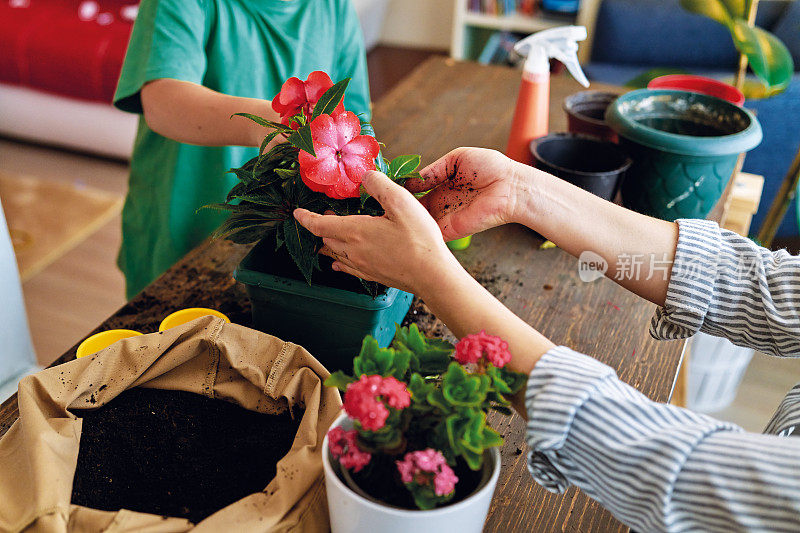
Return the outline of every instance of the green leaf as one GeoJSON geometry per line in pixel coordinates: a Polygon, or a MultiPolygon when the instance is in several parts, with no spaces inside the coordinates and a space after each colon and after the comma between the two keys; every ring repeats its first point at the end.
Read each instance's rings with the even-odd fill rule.
{"type": "Polygon", "coordinates": [[[259,150],[259,154],[264,154],[264,152],[267,146],[275,137],[281,133],[281,131],[274,131],[267,135],[263,140],[260,146],[259,150]]]}
{"type": "Polygon", "coordinates": [[[403,433],[401,429],[401,411],[390,409],[390,413],[383,428],[375,431],[371,431],[361,428],[359,423],[355,421],[355,426],[359,431],[358,438],[359,448],[372,453],[398,449],[403,442],[403,433]]]}
{"type": "Polygon", "coordinates": [[[498,368],[490,364],[487,367],[486,374],[492,379],[492,388],[499,393],[505,395],[516,394],[524,385],[527,378],[524,374],[510,370],[504,367],[498,368]]]}
{"type": "Polygon", "coordinates": [[[435,488],[429,483],[422,485],[414,482],[404,484],[411,493],[415,503],[420,510],[430,510],[440,505],[447,503],[455,496],[455,490],[446,495],[440,496],[435,493],[435,488]]]}
{"type": "Polygon", "coordinates": [[[361,123],[361,129],[360,134],[363,135],[367,135],[375,137],[375,134],[373,126],[369,122],[362,120],[361,123]]]}
{"type": "Polygon", "coordinates": [[[434,392],[435,388],[434,384],[426,382],[419,373],[412,374],[407,387],[412,396],[412,401],[418,403],[427,404],[429,394],[434,392]]]}
{"type": "Polygon", "coordinates": [[[744,19],[734,21],[731,33],[737,49],[748,57],[749,65],[752,70],[764,84],[770,94],[775,94],[784,90],[790,84],[794,71],[794,64],[790,53],[784,44],[774,35],[758,27],[749,27],[744,19]]]}
{"type": "Polygon", "coordinates": [[[237,244],[249,244],[257,242],[261,240],[275,230],[275,224],[264,224],[262,225],[255,225],[242,228],[227,235],[227,239],[237,244]]]}
{"type": "Polygon", "coordinates": [[[409,179],[421,179],[420,173],[416,171],[395,177],[394,180],[402,185],[409,179]]]}
{"type": "Polygon", "coordinates": [[[765,85],[769,94],[775,94],[785,89],[791,81],[794,69],[792,58],[787,48],[776,36],[758,27],[750,27],[747,22],[751,0],[681,0],[681,4],[685,9],[712,19],[726,26],[730,33],[737,50],[746,56],[752,70],[765,85]]]}
{"type": "Polygon", "coordinates": [[[489,390],[491,379],[487,376],[483,374],[468,374],[460,364],[454,361],[449,366],[443,378],[441,390],[441,397],[445,400],[446,404],[457,407],[478,407],[483,403],[489,390]]]}
{"type": "Polygon", "coordinates": [[[750,3],[748,0],[681,0],[680,4],[684,9],[697,14],[705,16],[725,25],[730,25],[734,19],[738,18],[742,19],[746,19],[748,14],[750,3]]]}
{"type": "Polygon", "coordinates": [[[311,118],[312,121],[322,114],[332,114],[343,98],[351,78],[347,78],[335,84],[322,95],[315,105],[311,118]]]}
{"type": "Polygon", "coordinates": [[[344,392],[349,384],[357,381],[355,378],[344,373],[343,371],[339,370],[330,375],[324,382],[324,385],[330,387],[335,387],[344,392]]]}
{"type": "Polygon", "coordinates": [[[414,154],[415,155],[402,155],[395,158],[390,162],[388,168],[389,172],[388,176],[393,179],[395,179],[403,175],[413,172],[420,164],[422,156],[414,154]]]}
{"type": "Polygon", "coordinates": [[[294,169],[286,169],[276,168],[275,173],[281,178],[285,180],[293,179],[299,176],[299,171],[294,169]]]}
{"type": "Polygon", "coordinates": [[[412,324],[408,327],[402,327],[396,324],[396,333],[393,346],[411,351],[411,369],[424,375],[440,374],[445,372],[451,360],[451,355],[454,349],[453,345],[441,339],[427,338],[420,332],[416,324],[412,324]]]}
{"type": "Polygon", "coordinates": [[[362,342],[362,347],[358,356],[354,358],[353,363],[354,373],[357,378],[363,375],[379,375],[385,377],[392,376],[401,381],[405,381],[410,362],[411,354],[405,350],[397,350],[393,348],[380,348],[376,339],[368,335],[362,342]]]}
{"type": "Polygon", "coordinates": [[[279,131],[284,132],[292,132],[291,128],[280,123],[273,122],[256,115],[248,113],[235,113],[230,117],[236,116],[240,116],[251,120],[262,126],[267,127],[273,128],[279,131]]]}
{"type": "Polygon", "coordinates": [[[483,453],[485,449],[501,445],[503,440],[500,435],[486,424],[486,416],[483,411],[472,409],[466,409],[447,417],[445,421],[447,435],[450,446],[455,454],[463,457],[471,469],[478,470],[483,462],[483,453]]]}
{"type": "Polygon", "coordinates": [[[227,238],[239,244],[247,244],[258,241],[267,234],[275,229],[277,222],[271,221],[267,221],[261,217],[248,217],[234,214],[221,224],[219,228],[212,233],[212,238],[227,238]]]}
{"type": "Polygon", "coordinates": [[[311,284],[311,278],[314,270],[319,268],[318,255],[318,238],[301,225],[297,221],[293,216],[283,222],[283,237],[287,250],[309,285],[311,284]]]}
{"type": "Polygon", "coordinates": [[[377,170],[389,176],[389,168],[381,152],[380,151],[375,161],[377,170]]]}
{"type": "Polygon", "coordinates": [[[306,152],[315,157],[316,157],[311,131],[309,126],[303,126],[291,134],[288,138],[287,141],[297,148],[306,152]]]}

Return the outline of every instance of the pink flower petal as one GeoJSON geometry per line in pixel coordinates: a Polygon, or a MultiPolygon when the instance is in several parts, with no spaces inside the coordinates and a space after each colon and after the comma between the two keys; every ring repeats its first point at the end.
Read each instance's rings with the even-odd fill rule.
{"type": "Polygon", "coordinates": [[[326,91],[334,85],[328,74],[322,71],[313,71],[308,77],[305,83],[305,94],[306,100],[310,103],[315,104],[326,91]]]}
{"type": "Polygon", "coordinates": [[[332,188],[338,197],[337,199],[351,198],[360,196],[359,187],[360,189],[360,183],[354,183],[348,179],[344,179],[334,184],[332,188]]]}
{"type": "Polygon", "coordinates": [[[347,178],[341,174],[339,162],[331,148],[324,146],[319,146],[314,148],[319,157],[312,156],[306,152],[301,150],[298,157],[301,177],[306,185],[310,181],[320,185],[330,185],[347,178]]]}
{"type": "Polygon", "coordinates": [[[310,125],[312,137],[316,152],[318,144],[323,144],[338,150],[342,145],[338,144],[338,138],[337,125],[333,117],[324,113],[312,121],[310,125]]]}
{"type": "Polygon", "coordinates": [[[337,147],[342,148],[355,138],[360,135],[361,128],[361,124],[357,116],[351,112],[345,112],[335,116],[334,119],[338,136],[337,139],[337,147]]]}
{"type": "Polygon", "coordinates": [[[300,107],[306,103],[305,85],[298,77],[291,77],[285,81],[279,94],[279,102],[284,106],[295,106],[300,107]]]}

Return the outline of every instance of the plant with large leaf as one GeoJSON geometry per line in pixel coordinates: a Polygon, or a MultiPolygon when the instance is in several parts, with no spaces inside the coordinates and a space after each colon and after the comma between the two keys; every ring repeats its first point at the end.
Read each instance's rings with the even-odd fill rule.
{"type": "Polygon", "coordinates": [[[458,478],[454,471],[460,463],[464,469],[477,470],[481,468],[486,450],[502,444],[503,438],[487,424],[486,416],[490,409],[509,414],[507,396],[523,389],[526,376],[505,367],[511,357],[506,342],[483,332],[467,336],[455,346],[445,341],[425,337],[414,324],[407,328],[398,326],[394,342],[388,348],[380,348],[373,337],[365,337],[360,354],[353,360],[353,376],[338,370],[325,381],[325,385],[339,388],[344,394],[344,409],[355,428],[346,432],[338,425],[329,432],[330,451],[342,467],[349,470],[356,483],[362,480],[368,483],[370,476],[384,476],[386,464],[396,471],[394,478],[385,479],[382,484],[399,483],[406,487],[419,509],[429,509],[447,503],[453,497],[458,478]]]}
{"type": "MultiPolygon", "coordinates": [[[[346,79],[334,84],[324,72],[316,71],[304,82],[296,78],[289,78],[273,101],[273,107],[281,116],[281,123],[246,113],[236,113],[265,127],[267,131],[257,156],[231,171],[239,180],[229,192],[224,203],[214,204],[205,207],[231,212],[230,216],[212,235],[216,238],[226,238],[243,245],[269,238],[275,239],[276,249],[285,247],[304,278],[310,284],[314,270],[320,268],[317,254],[322,245],[322,241],[294,220],[293,212],[297,207],[320,213],[330,210],[340,215],[360,214],[380,216],[384,211],[376,200],[360,192],[360,182],[365,171],[378,169],[398,183],[417,176],[420,155],[402,155],[386,164],[371,126],[343,108],[343,98],[350,80],[346,79]]],[[[370,292],[374,294],[377,288],[369,285],[370,292]]]]}
{"type": "Polygon", "coordinates": [[[753,24],[759,0],[681,0],[681,5],[689,11],[711,18],[727,27],[737,49],[746,59],[740,62],[740,73],[736,84],[741,86],[745,69],[748,63],[753,72],[764,85],[764,96],[771,96],[784,90],[790,83],[794,70],[794,64],[790,53],[784,44],[773,34],[753,24]]]}

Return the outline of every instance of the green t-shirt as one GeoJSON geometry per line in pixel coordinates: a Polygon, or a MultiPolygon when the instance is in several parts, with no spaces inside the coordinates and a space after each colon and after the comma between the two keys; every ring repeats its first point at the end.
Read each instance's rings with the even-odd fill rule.
{"type": "MultiPolygon", "coordinates": [[[[114,100],[116,106],[125,111],[141,113],[140,89],[146,82],[163,77],[194,82],[228,95],[272,99],[288,77],[296,76],[304,80],[313,70],[324,70],[335,81],[352,77],[345,100],[347,110],[369,116],[369,93],[364,45],[358,19],[350,0],[142,0],[134,27],[114,100]]],[[[195,211],[203,205],[223,201],[236,180],[228,171],[256,155],[258,149],[243,147],[207,147],[182,144],[158,135],[140,118],[131,164],[129,190],[122,216],[123,241],[117,262],[126,276],[128,297],[135,295],[206,237],[225,219],[225,215],[209,210],[195,211]]]]}

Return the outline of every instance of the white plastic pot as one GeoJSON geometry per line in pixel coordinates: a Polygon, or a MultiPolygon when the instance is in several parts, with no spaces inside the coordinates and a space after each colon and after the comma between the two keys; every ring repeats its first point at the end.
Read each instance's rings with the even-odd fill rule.
{"type": "Polygon", "coordinates": [[[690,409],[705,413],[712,413],[725,409],[734,401],[739,386],[746,370],[754,354],[754,349],[737,346],[726,339],[699,332],[689,340],[690,354],[688,372],[687,405],[690,409]]]}
{"type": "MultiPolygon", "coordinates": [[[[332,533],[361,533],[365,532],[402,533],[410,532],[419,533],[437,533],[456,532],[460,533],[481,532],[484,524],[500,472],[500,455],[496,447],[489,451],[491,461],[484,461],[484,468],[491,470],[487,480],[480,485],[472,495],[458,503],[427,511],[398,509],[370,501],[351,490],[340,478],[338,463],[332,460],[328,448],[328,440],[327,435],[323,442],[323,462],[332,533]]],[[[352,429],[352,423],[344,413],[330,427],[340,426],[347,430],[352,429]]]]}

